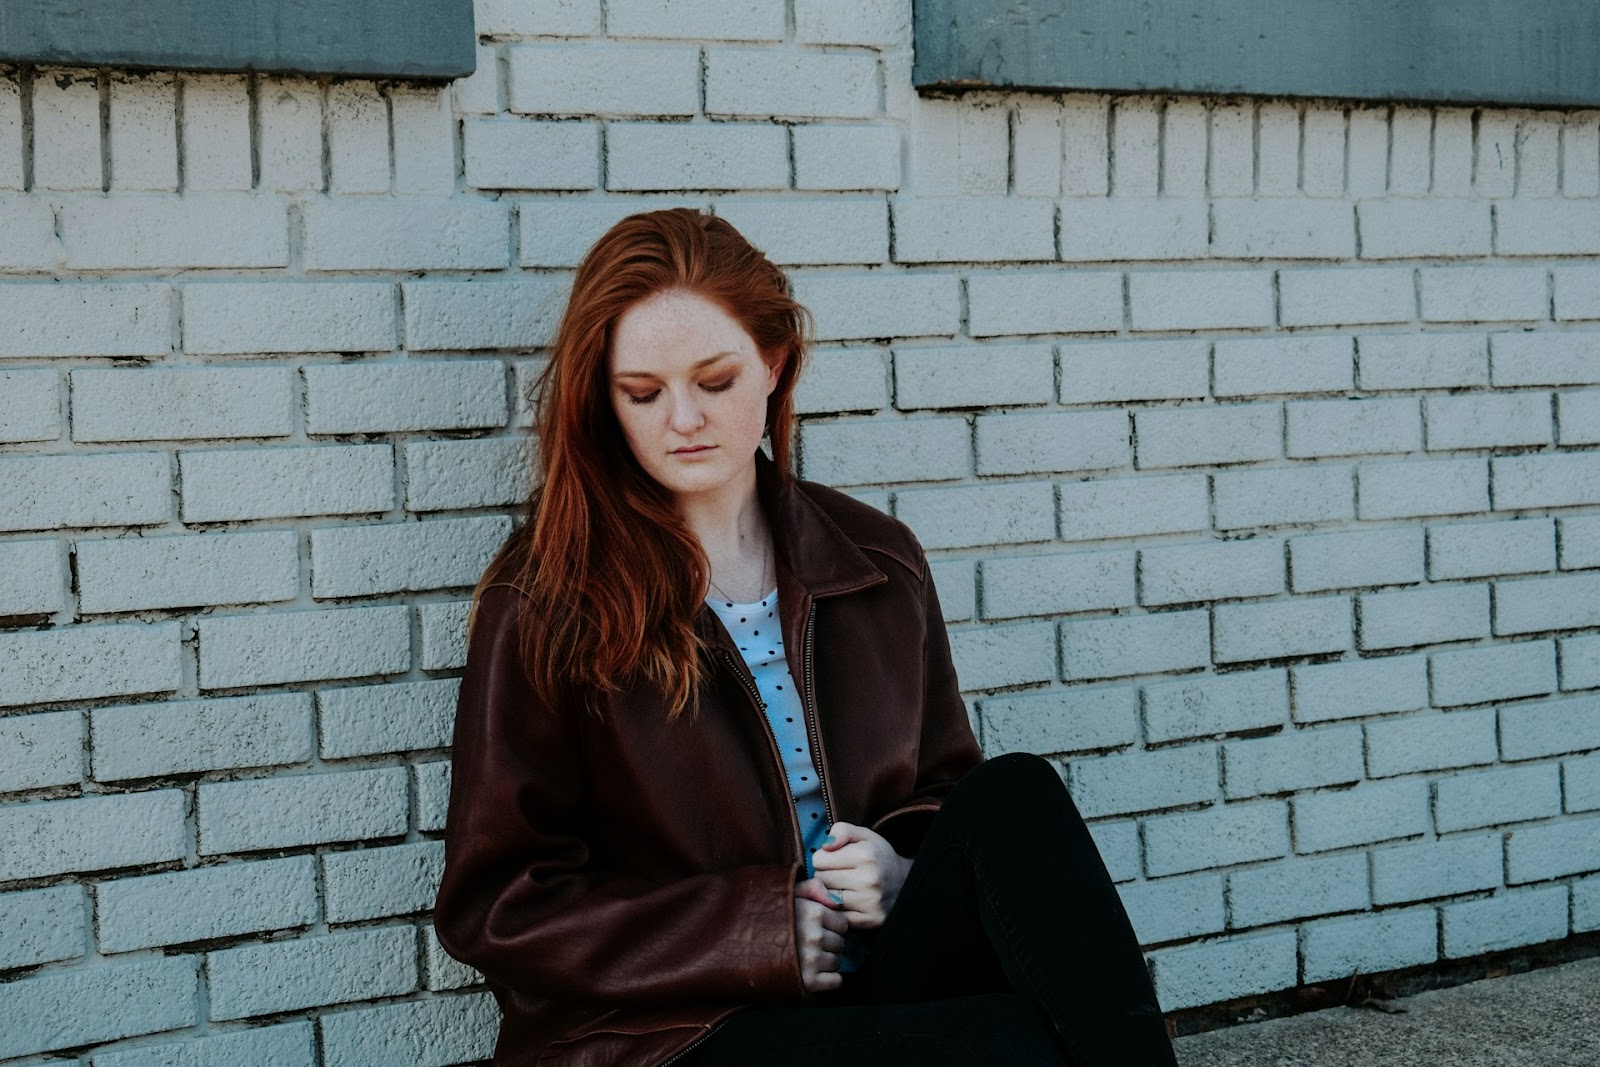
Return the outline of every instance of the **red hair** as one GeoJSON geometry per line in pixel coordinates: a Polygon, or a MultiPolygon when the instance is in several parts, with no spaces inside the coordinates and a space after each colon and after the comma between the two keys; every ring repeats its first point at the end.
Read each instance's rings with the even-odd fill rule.
{"type": "Polygon", "coordinates": [[[795,389],[811,334],[811,316],[793,297],[788,277],[726,221],[687,207],[631,214],[615,224],[590,248],[579,265],[547,364],[536,383],[535,434],[538,447],[535,480],[523,523],[487,570],[473,600],[490,584],[512,584],[526,594],[519,609],[520,643],[528,682],[548,706],[576,697],[597,714],[605,697],[640,681],[660,689],[673,719],[691,706],[703,672],[694,619],[701,606],[710,564],[701,546],[675,510],[671,495],[641,468],[624,437],[610,401],[609,360],[615,323],[630,306],[666,290],[686,290],[713,302],[743,327],[769,365],[781,361],[779,381],[767,400],[767,429],[779,478],[791,479],[795,389]]]}

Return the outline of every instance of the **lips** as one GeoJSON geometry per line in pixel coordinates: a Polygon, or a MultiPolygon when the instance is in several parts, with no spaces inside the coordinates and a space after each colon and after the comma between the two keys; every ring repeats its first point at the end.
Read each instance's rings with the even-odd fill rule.
{"type": "Polygon", "coordinates": [[[682,455],[689,454],[696,454],[710,450],[716,446],[708,445],[692,446],[673,450],[673,454],[678,454],[682,455]]]}

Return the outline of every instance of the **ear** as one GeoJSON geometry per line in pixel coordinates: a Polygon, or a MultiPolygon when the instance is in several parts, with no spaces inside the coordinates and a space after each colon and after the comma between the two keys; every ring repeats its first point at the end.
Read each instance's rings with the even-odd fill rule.
{"type": "Polygon", "coordinates": [[[767,369],[765,388],[766,395],[770,396],[775,389],[781,376],[786,360],[786,355],[780,353],[777,357],[771,360],[762,360],[767,369]]]}

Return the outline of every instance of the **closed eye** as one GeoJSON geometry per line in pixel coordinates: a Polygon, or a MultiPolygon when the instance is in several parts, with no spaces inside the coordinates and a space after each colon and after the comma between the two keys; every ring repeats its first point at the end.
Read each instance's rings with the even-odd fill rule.
{"type": "Polygon", "coordinates": [[[653,401],[659,393],[659,390],[644,394],[626,394],[629,403],[636,404],[647,404],[653,401]]]}
{"type": "Polygon", "coordinates": [[[722,392],[727,390],[733,386],[737,379],[737,374],[719,383],[713,384],[707,384],[702,387],[710,392],[722,392]]]}

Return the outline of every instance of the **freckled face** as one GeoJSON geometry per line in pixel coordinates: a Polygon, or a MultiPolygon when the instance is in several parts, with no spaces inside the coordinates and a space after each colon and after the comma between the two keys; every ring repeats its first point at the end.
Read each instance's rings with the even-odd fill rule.
{"type": "Polygon", "coordinates": [[[710,300],[683,290],[668,290],[636,303],[621,315],[614,326],[609,364],[611,402],[628,445],[644,471],[679,498],[717,492],[744,475],[763,436],[767,399],[778,382],[780,364],[767,365],[753,340],[736,321],[710,300]]]}

